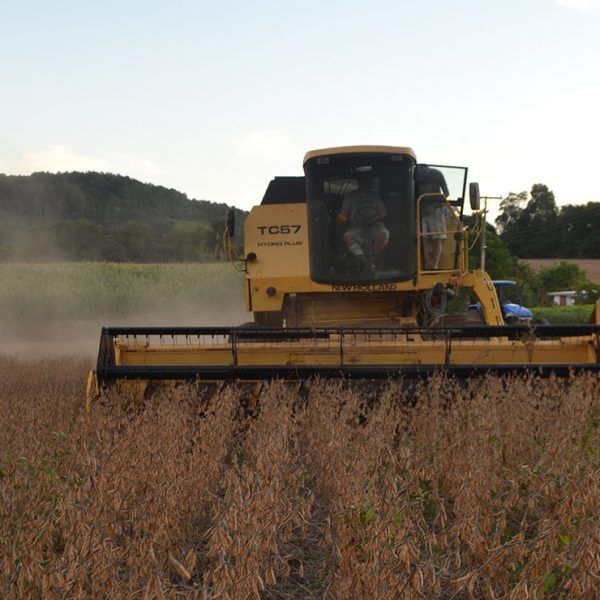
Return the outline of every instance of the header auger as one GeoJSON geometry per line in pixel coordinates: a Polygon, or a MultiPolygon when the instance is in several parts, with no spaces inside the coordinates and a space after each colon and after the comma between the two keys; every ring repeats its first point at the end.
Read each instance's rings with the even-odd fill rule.
{"type": "MultiPolygon", "coordinates": [[[[302,380],[316,376],[367,379],[426,376],[437,370],[468,377],[491,371],[499,373],[529,371],[560,376],[583,370],[600,370],[600,303],[585,326],[536,326],[529,322],[507,325],[493,284],[486,272],[468,269],[468,233],[463,223],[467,168],[420,164],[411,148],[382,146],[352,146],[309,151],[304,158],[304,177],[276,177],[270,182],[260,205],[253,207],[244,225],[244,290],[246,307],[255,317],[251,326],[199,328],[198,327],[103,328],[95,377],[90,378],[89,389],[127,381],[143,389],[149,381],[157,384],[178,381],[214,382],[235,380],[253,382],[271,378],[302,380]],[[467,293],[480,309],[451,315],[448,306],[458,293],[467,293]]],[[[479,210],[479,188],[474,182],[469,187],[471,210],[479,210]]],[[[224,236],[235,229],[230,215],[224,236]]]]}

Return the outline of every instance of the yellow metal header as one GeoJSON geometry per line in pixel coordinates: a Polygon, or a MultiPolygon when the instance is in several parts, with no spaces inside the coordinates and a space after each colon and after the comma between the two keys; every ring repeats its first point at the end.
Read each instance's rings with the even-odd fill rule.
{"type": "Polygon", "coordinates": [[[372,145],[359,145],[355,146],[347,146],[327,148],[314,150],[307,152],[302,163],[304,164],[309,160],[313,158],[326,155],[345,154],[370,153],[393,154],[402,154],[410,156],[416,161],[416,155],[413,150],[409,147],[384,146],[372,145]]]}

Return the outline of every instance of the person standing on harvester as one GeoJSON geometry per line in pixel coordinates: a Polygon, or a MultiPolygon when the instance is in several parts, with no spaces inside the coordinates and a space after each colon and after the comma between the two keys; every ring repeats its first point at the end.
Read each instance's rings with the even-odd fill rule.
{"type": "Polygon", "coordinates": [[[436,194],[426,196],[420,203],[421,232],[429,235],[423,236],[424,270],[434,270],[438,269],[442,252],[443,242],[447,237],[446,232],[446,220],[448,215],[446,199],[449,195],[449,190],[444,175],[438,170],[425,165],[417,165],[415,179],[417,198],[424,194],[436,194]]]}

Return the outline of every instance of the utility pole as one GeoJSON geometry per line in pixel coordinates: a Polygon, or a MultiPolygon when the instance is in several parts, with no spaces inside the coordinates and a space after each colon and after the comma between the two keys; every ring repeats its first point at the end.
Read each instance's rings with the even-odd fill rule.
{"type": "Polygon", "coordinates": [[[480,264],[480,270],[485,271],[486,251],[487,247],[486,242],[487,216],[487,204],[488,200],[502,200],[502,197],[496,196],[483,196],[480,198],[484,200],[483,217],[483,229],[481,235],[481,241],[480,264]]]}

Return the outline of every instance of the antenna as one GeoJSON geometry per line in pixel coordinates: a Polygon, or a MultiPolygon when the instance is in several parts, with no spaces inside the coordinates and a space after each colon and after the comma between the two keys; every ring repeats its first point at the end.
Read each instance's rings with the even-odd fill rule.
{"type": "Polygon", "coordinates": [[[484,202],[484,205],[482,213],[483,217],[483,227],[481,235],[481,242],[480,265],[480,270],[485,271],[486,251],[487,247],[486,242],[487,216],[487,204],[488,200],[500,200],[504,199],[500,196],[481,196],[481,198],[484,202]]]}

